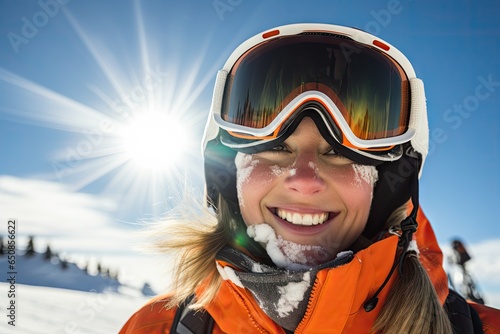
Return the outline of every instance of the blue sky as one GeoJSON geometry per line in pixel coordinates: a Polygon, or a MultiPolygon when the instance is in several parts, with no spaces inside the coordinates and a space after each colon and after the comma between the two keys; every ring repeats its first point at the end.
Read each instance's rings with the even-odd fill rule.
{"type": "MultiPolygon", "coordinates": [[[[81,219],[59,221],[56,213],[80,205],[93,212],[98,211],[106,228],[134,231],[138,220],[155,218],[176,203],[178,190],[186,186],[177,181],[184,175],[189,176],[194,191],[200,193],[202,176],[200,142],[216,73],[234,48],[247,38],[266,29],[287,23],[318,22],[353,26],[372,32],[399,48],[410,60],[426,88],[431,136],[431,148],[421,181],[421,204],[432,222],[440,242],[444,245],[459,236],[479,254],[491,254],[491,247],[500,249],[500,225],[496,210],[500,202],[500,56],[500,4],[496,0],[470,1],[303,1],[268,0],[146,1],[41,0],[37,1],[0,1],[0,177],[2,222],[8,217],[17,217],[24,226],[19,231],[20,236],[38,232],[48,239],[75,252],[91,249],[98,254],[102,244],[80,245],[64,242],[80,232],[86,223],[81,219]],[[132,163],[123,150],[116,132],[131,116],[152,108],[176,118],[184,131],[171,140],[179,145],[181,134],[186,145],[178,161],[163,170],[147,170],[132,163]],[[57,224],[74,226],[58,236],[57,224]],[[52,191],[45,196],[38,181],[43,181],[52,191]],[[50,228],[40,228],[37,218],[50,222],[50,228]],[[58,191],[66,196],[50,197],[58,191]],[[75,198],[69,205],[65,198],[75,198]]],[[[481,285],[500,296],[500,287],[484,280],[481,285]]],[[[158,156],[170,148],[159,147],[158,156]]],[[[98,233],[100,225],[93,224],[94,232],[98,233]]]]}

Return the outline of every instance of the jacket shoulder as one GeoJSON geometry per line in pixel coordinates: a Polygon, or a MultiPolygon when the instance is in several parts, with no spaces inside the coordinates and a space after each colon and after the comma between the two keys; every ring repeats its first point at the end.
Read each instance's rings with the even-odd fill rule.
{"type": "Polygon", "coordinates": [[[158,334],[169,333],[175,315],[176,309],[168,309],[164,306],[168,300],[168,295],[160,295],[150,300],[131,316],[123,326],[119,333],[120,334],[158,334]]]}
{"type": "Polygon", "coordinates": [[[500,310],[496,309],[483,305],[471,302],[469,302],[470,306],[477,312],[482,323],[483,329],[485,334],[495,334],[500,333],[500,310]]]}

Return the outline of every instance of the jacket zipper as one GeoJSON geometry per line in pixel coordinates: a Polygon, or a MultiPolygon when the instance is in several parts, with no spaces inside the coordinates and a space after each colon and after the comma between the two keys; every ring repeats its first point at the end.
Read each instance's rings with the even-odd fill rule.
{"type": "Polygon", "coordinates": [[[316,275],[316,278],[313,284],[313,286],[311,290],[310,296],[306,309],[305,313],[302,319],[296,328],[294,332],[295,333],[301,333],[301,329],[305,326],[305,322],[307,322],[312,312],[313,303],[316,303],[315,296],[316,293],[318,288],[319,283],[319,279],[316,275]]]}

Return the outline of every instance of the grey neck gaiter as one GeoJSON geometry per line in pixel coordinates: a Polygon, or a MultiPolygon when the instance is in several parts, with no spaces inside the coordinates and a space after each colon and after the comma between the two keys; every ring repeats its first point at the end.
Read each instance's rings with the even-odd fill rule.
{"type": "Polygon", "coordinates": [[[292,271],[269,266],[255,261],[247,255],[236,249],[226,246],[217,254],[217,258],[225,261],[233,265],[240,270],[234,272],[243,286],[250,291],[261,308],[271,319],[282,327],[290,331],[294,331],[302,319],[306,311],[312,287],[319,270],[326,268],[333,268],[350,262],[353,258],[353,252],[343,252],[335,259],[326,263],[307,270],[292,271]]]}

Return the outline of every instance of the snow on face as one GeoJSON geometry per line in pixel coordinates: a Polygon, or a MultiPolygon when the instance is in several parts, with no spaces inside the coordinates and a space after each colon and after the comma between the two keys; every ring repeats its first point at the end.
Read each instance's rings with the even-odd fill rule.
{"type": "Polygon", "coordinates": [[[296,263],[311,266],[313,266],[321,263],[327,261],[329,256],[325,249],[320,246],[306,245],[298,244],[291,241],[285,240],[280,236],[278,236],[278,240],[280,248],[290,261],[296,263]]]}
{"type": "Polygon", "coordinates": [[[277,166],[278,165],[274,165],[270,167],[272,172],[274,176],[278,177],[283,175],[287,173],[291,176],[292,176],[296,174],[296,169],[294,168],[285,167],[285,168],[277,166]]]}
{"type": "Polygon", "coordinates": [[[373,200],[373,191],[375,183],[378,181],[378,171],[375,166],[364,165],[358,164],[353,164],[352,166],[355,174],[354,179],[355,177],[355,185],[359,187],[363,187],[363,182],[367,184],[371,187],[371,197],[373,200]]]}
{"type": "Polygon", "coordinates": [[[257,242],[263,244],[267,252],[274,264],[281,268],[292,270],[310,269],[312,267],[327,259],[328,255],[327,251],[320,246],[306,245],[298,244],[284,239],[280,236],[277,236],[274,229],[269,224],[259,224],[257,225],[250,225],[247,229],[247,234],[257,242]]]}
{"type": "Polygon", "coordinates": [[[244,201],[242,195],[241,197],[242,191],[242,185],[247,182],[256,164],[258,164],[260,160],[254,159],[252,155],[240,153],[237,153],[235,160],[235,164],[237,167],[237,191],[239,203],[242,206],[244,206],[244,201]]]}
{"type": "Polygon", "coordinates": [[[281,318],[285,317],[296,310],[299,304],[304,298],[305,293],[310,286],[311,282],[310,272],[305,272],[303,276],[303,280],[300,282],[289,282],[286,286],[282,287],[278,287],[278,292],[280,293],[280,297],[276,305],[276,311],[281,318]]]}
{"type": "Polygon", "coordinates": [[[373,187],[378,179],[378,172],[375,166],[364,165],[358,164],[352,164],[355,174],[355,181],[357,185],[361,185],[361,182],[364,182],[368,184],[372,187],[373,187]]]}
{"type": "MultiPolygon", "coordinates": [[[[255,170],[255,167],[259,164],[260,160],[259,159],[255,159],[253,155],[244,153],[238,152],[235,158],[235,165],[237,169],[237,185],[236,183],[238,198],[240,206],[244,206],[244,199],[242,195],[242,191],[243,185],[247,182],[252,182],[251,178],[252,174],[255,170]]],[[[290,166],[286,167],[281,167],[277,165],[273,165],[268,167],[270,172],[268,176],[268,179],[263,181],[272,182],[272,178],[277,178],[287,174],[290,176],[294,176],[296,173],[296,169],[290,166]]],[[[263,182],[262,177],[259,177],[259,182],[263,182]]]]}

